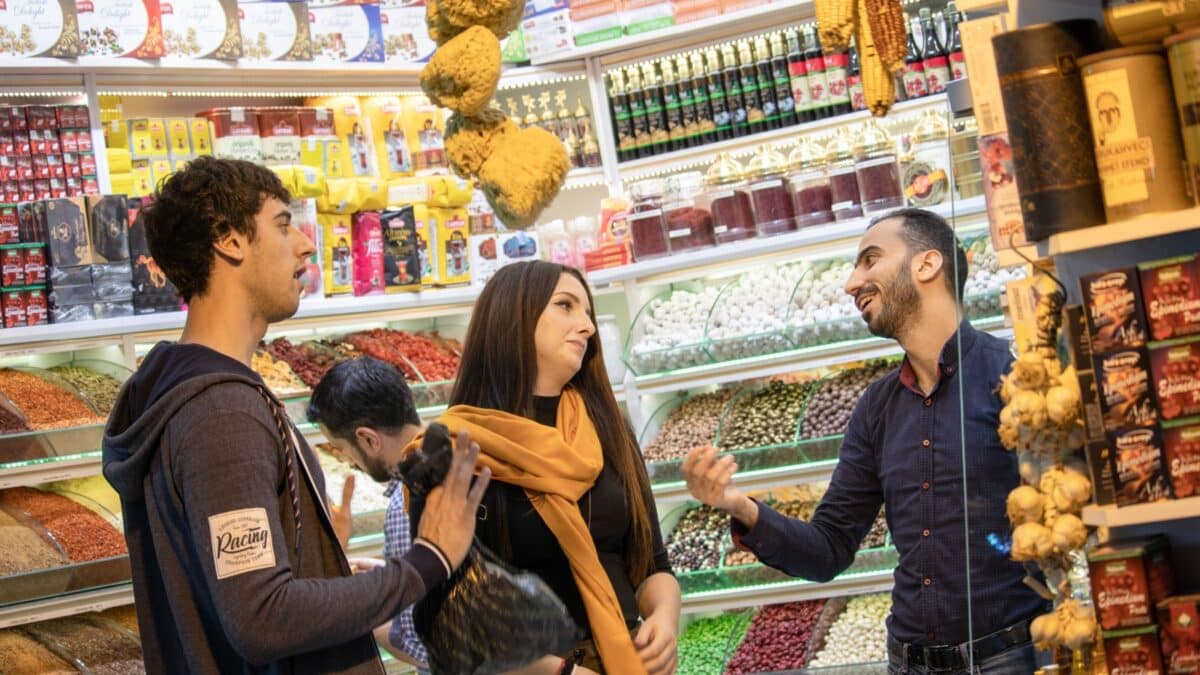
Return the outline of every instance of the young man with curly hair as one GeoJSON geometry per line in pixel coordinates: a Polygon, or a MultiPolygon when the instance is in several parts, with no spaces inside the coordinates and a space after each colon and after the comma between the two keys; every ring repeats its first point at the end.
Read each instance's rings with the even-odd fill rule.
{"type": "Polygon", "coordinates": [[[383,673],[371,630],[418,600],[462,562],[472,539],[476,509],[488,481],[486,469],[470,488],[477,449],[463,434],[456,441],[454,461],[443,486],[433,491],[411,551],[367,573],[352,575],[327,510],[323,477],[313,453],[249,363],[269,324],[289,318],[297,311],[306,259],[313,253],[313,243],[290,223],[288,192],[272,171],[247,162],[201,157],[165,181],[144,215],[150,252],[190,307],[180,341],[157,344],[125,387],[106,429],[103,447],[103,473],[120,493],[146,667],[149,673],[383,673]]]}

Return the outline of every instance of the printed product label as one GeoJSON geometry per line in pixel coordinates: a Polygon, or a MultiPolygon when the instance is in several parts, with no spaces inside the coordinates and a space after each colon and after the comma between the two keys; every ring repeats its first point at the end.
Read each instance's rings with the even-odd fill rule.
{"type": "Polygon", "coordinates": [[[77,56],[79,45],[75,9],[71,0],[3,0],[0,4],[0,56],[77,56]]]}
{"type": "Polygon", "coordinates": [[[382,62],[384,58],[383,39],[378,5],[340,5],[329,7],[310,8],[309,14],[313,46],[313,59],[319,61],[352,62],[382,62]]]}
{"type": "Polygon", "coordinates": [[[307,17],[303,3],[281,2],[247,2],[239,4],[238,10],[240,18],[243,47],[243,59],[251,61],[295,60],[312,60],[312,48],[307,17]]]}
{"type": "Polygon", "coordinates": [[[165,55],[165,48],[158,0],[90,0],[90,11],[85,11],[81,3],[78,14],[81,54],[101,56],[129,56],[141,58],[156,58],[165,55]]]}
{"type": "Polygon", "coordinates": [[[1101,178],[1105,204],[1109,207],[1144,201],[1149,198],[1146,170],[1154,170],[1153,146],[1149,137],[1139,137],[1129,82],[1125,68],[1087,75],[1084,80],[1092,126],[1097,166],[1101,178]]]}
{"type": "Polygon", "coordinates": [[[241,35],[234,0],[160,0],[164,37],[168,58],[203,58],[236,59],[241,53],[241,35]]]}
{"type": "Polygon", "coordinates": [[[215,572],[219,580],[256,570],[274,567],[276,563],[267,513],[264,508],[249,508],[213,515],[208,518],[215,572]]]}

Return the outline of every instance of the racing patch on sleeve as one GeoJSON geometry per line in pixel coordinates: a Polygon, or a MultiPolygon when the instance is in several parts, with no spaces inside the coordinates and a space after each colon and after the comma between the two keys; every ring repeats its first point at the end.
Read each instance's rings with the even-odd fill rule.
{"type": "Polygon", "coordinates": [[[264,508],[247,508],[209,516],[210,534],[216,575],[217,579],[223,579],[256,570],[274,567],[276,563],[267,513],[264,508]]]}

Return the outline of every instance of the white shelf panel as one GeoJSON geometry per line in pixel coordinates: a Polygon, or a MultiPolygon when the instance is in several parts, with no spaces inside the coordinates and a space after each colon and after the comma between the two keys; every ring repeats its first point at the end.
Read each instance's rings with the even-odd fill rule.
{"type": "Polygon", "coordinates": [[[49,459],[39,463],[26,466],[16,466],[0,468],[0,489],[22,486],[32,486],[44,483],[99,475],[101,470],[101,457],[97,448],[97,452],[71,458],[49,459]]]}
{"type": "Polygon", "coordinates": [[[766,605],[890,591],[893,585],[893,569],[887,571],[853,574],[838,578],[826,583],[816,583],[798,579],[788,582],[724,590],[706,591],[684,595],[682,599],[682,612],[687,613],[714,612],[766,605]]]}
{"type": "Polygon", "coordinates": [[[563,186],[562,190],[570,190],[584,188],[605,186],[606,184],[603,167],[585,167],[573,169],[569,172],[563,186]]]}
{"type": "Polygon", "coordinates": [[[132,583],[123,583],[116,585],[58,596],[37,601],[18,604],[0,608],[0,629],[95,611],[100,611],[113,607],[133,604],[134,599],[132,583]]]}
{"type": "MultiPolygon", "coordinates": [[[[896,341],[877,338],[869,338],[860,340],[838,343],[729,362],[705,365],[661,375],[642,376],[636,379],[637,389],[640,395],[660,394],[764,377],[802,370],[812,370],[852,361],[880,358],[898,355],[903,351],[896,341]]],[[[1012,338],[1012,330],[1003,326],[1003,320],[998,318],[974,323],[975,327],[1004,339],[1012,338]]]]}
{"type": "MultiPolygon", "coordinates": [[[[715,162],[719,152],[729,152],[735,157],[743,157],[753,154],[759,145],[765,144],[787,150],[787,146],[795,144],[802,135],[823,135],[845,126],[861,124],[870,118],[869,111],[858,111],[852,113],[690,148],[619,163],[618,170],[622,178],[626,181],[708,166],[715,162]]],[[[914,120],[929,109],[944,111],[948,109],[946,94],[938,94],[909,101],[898,102],[883,121],[885,125],[899,118],[910,118],[914,120]]]]}
{"type": "MultiPolygon", "coordinates": [[[[736,481],[738,488],[744,492],[750,492],[780,487],[788,487],[801,484],[828,480],[837,464],[837,459],[753,471],[736,473],[736,481]]],[[[683,482],[677,482],[657,485],[652,485],[652,492],[658,509],[665,512],[676,505],[694,500],[683,482]]]]}
{"type": "Polygon", "coordinates": [[[1085,524],[1092,526],[1117,527],[1148,524],[1165,521],[1200,518],[1200,497],[1191,497],[1183,499],[1163,501],[1124,507],[1088,505],[1083,509],[1082,518],[1085,524]]]}
{"type": "Polygon", "coordinates": [[[1200,229],[1200,207],[1180,211],[1149,215],[1138,218],[1100,226],[1070,231],[1054,235],[1036,246],[1041,257],[1076,253],[1093,249],[1200,229]]]}
{"type": "MultiPolygon", "coordinates": [[[[766,258],[794,260],[804,250],[859,238],[870,223],[871,218],[863,217],[838,223],[804,228],[797,231],[766,238],[754,238],[732,243],[634,263],[619,267],[595,271],[587,274],[588,283],[598,287],[631,280],[667,281],[669,276],[673,278],[692,277],[715,268],[737,266],[749,268],[748,259],[755,258],[755,262],[767,262],[766,258]]],[[[949,220],[960,230],[971,222],[986,219],[986,204],[981,196],[953,203],[948,203],[935,206],[931,210],[949,220]]]]}
{"type": "Polygon", "coordinates": [[[537,66],[592,57],[627,56],[644,52],[662,53],[700,43],[709,43],[731,37],[733,33],[745,33],[784,27],[813,16],[813,0],[775,0],[769,4],[729,13],[708,19],[680,24],[671,27],[566,50],[531,60],[537,66]]]}

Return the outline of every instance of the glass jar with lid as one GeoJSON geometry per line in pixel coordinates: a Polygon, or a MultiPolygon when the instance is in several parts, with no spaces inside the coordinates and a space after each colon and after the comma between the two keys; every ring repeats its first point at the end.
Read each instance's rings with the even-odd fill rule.
{"type": "Polygon", "coordinates": [[[834,218],[832,207],[833,202],[829,176],[826,167],[826,152],[813,138],[804,138],[789,156],[791,171],[788,179],[793,192],[797,222],[799,227],[818,225],[833,222],[834,218]]]}
{"type": "Polygon", "coordinates": [[[716,245],[713,225],[713,218],[706,204],[700,203],[703,198],[704,177],[699,171],[692,171],[667,178],[663,209],[670,249],[675,252],[716,245]]]}
{"type": "Polygon", "coordinates": [[[744,169],[741,164],[732,158],[728,152],[720,152],[717,160],[707,171],[705,175],[706,190],[702,199],[698,200],[711,214],[713,221],[713,230],[716,243],[723,244],[750,238],[756,236],[755,219],[744,169]]]}
{"type": "Polygon", "coordinates": [[[836,221],[842,221],[863,216],[861,199],[855,165],[854,146],[847,130],[843,128],[827,146],[827,164],[832,200],[832,210],[836,221]]]}
{"type": "Polygon", "coordinates": [[[900,180],[899,165],[895,142],[891,135],[872,118],[865,123],[855,142],[855,170],[857,175],[863,214],[868,215],[901,207],[904,201],[900,180]]]}
{"type": "Polygon", "coordinates": [[[758,235],[767,236],[783,233],[797,229],[793,199],[788,181],[785,175],[787,171],[787,161],[784,155],[763,143],[748,166],[747,171],[751,178],[750,188],[756,219],[758,235]]]}
{"type": "Polygon", "coordinates": [[[633,256],[635,260],[645,260],[670,254],[670,247],[666,232],[662,209],[664,196],[666,191],[666,180],[659,178],[652,178],[633,183],[630,187],[631,206],[626,218],[631,238],[633,256]]]}
{"type": "Polygon", "coordinates": [[[952,157],[949,142],[949,127],[942,115],[931,109],[922,115],[910,134],[911,156],[902,163],[901,183],[903,187],[905,199],[910,206],[927,207],[942,203],[949,198],[951,191],[952,157]]]}
{"type": "Polygon", "coordinates": [[[972,114],[954,121],[949,141],[953,165],[952,180],[958,199],[966,199],[983,194],[983,187],[978,140],[978,128],[976,119],[972,114]]]}

